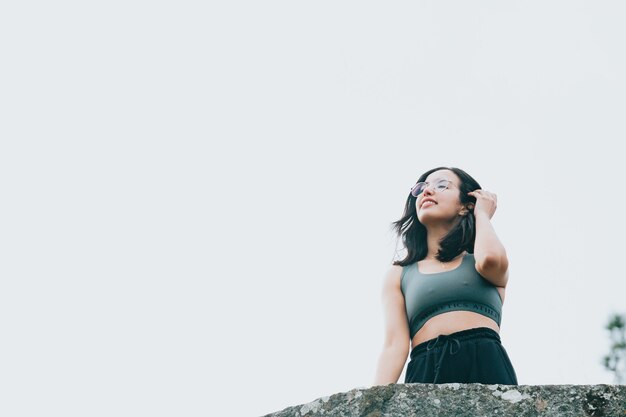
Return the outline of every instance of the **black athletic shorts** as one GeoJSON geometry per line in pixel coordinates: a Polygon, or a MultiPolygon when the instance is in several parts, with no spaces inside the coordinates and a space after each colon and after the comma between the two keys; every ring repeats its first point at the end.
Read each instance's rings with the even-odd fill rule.
{"type": "Polygon", "coordinates": [[[516,374],[506,351],[501,343],[499,333],[487,327],[480,327],[465,330],[446,335],[440,335],[436,338],[424,342],[416,346],[411,350],[409,363],[406,370],[405,383],[472,383],[518,385],[516,374]]]}

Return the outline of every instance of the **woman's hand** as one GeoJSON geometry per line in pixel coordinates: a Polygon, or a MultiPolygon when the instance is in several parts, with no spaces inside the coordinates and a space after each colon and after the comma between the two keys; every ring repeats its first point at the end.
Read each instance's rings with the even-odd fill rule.
{"type": "Polygon", "coordinates": [[[487,215],[490,220],[493,216],[497,207],[497,198],[496,194],[487,191],[482,189],[478,189],[474,191],[468,192],[468,194],[476,198],[476,203],[473,211],[475,216],[479,215],[479,213],[483,213],[487,215]]]}

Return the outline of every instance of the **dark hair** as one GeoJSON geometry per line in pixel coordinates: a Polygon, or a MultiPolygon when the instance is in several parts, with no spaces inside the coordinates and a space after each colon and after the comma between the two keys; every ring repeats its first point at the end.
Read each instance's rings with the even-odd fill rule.
{"type": "MultiPolygon", "coordinates": [[[[416,199],[410,192],[407,198],[403,215],[398,221],[392,223],[392,227],[398,235],[407,251],[407,256],[403,259],[394,261],[393,265],[405,266],[426,258],[428,249],[427,242],[427,231],[424,225],[419,222],[416,211],[416,199]]],[[[468,213],[457,220],[448,234],[440,240],[440,247],[437,254],[437,259],[443,262],[452,260],[465,250],[469,253],[474,253],[475,231],[475,218],[472,208],[468,213]]],[[[437,167],[422,174],[416,182],[424,182],[430,173],[443,169],[453,171],[460,178],[459,196],[461,204],[465,205],[472,203],[474,207],[477,199],[466,193],[482,188],[471,176],[461,169],[454,167],[437,167]]]]}

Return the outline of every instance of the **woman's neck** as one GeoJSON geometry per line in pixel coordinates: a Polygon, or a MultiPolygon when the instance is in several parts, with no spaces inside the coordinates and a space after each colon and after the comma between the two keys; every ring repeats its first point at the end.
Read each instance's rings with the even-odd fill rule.
{"type": "Polygon", "coordinates": [[[441,227],[435,228],[427,228],[427,245],[428,249],[427,256],[429,258],[434,258],[436,255],[440,247],[440,241],[449,233],[449,229],[441,227]]]}

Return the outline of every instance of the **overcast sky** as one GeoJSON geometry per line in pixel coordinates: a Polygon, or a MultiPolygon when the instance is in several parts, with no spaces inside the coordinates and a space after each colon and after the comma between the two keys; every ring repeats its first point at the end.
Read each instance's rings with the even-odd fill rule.
{"type": "Polygon", "coordinates": [[[442,165],[462,168],[499,199],[492,224],[508,252],[510,272],[500,334],[521,385],[614,383],[600,362],[610,347],[606,324],[610,313],[625,313],[624,236],[623,152],[618,145],[626,133],[626,3],[620,1],[432,2],[190,2],[131,1],[95,2],[24,2],[3,5],[0,15],[2,142],[2,333],[3,414],[14,416],[204,416],[213,415],[258,416],[353,388],[371,386],[383,340],[382,280],[394,256],[395,239],[389,225],[400,217],[411,186],[424,171],[442,165]]]}

